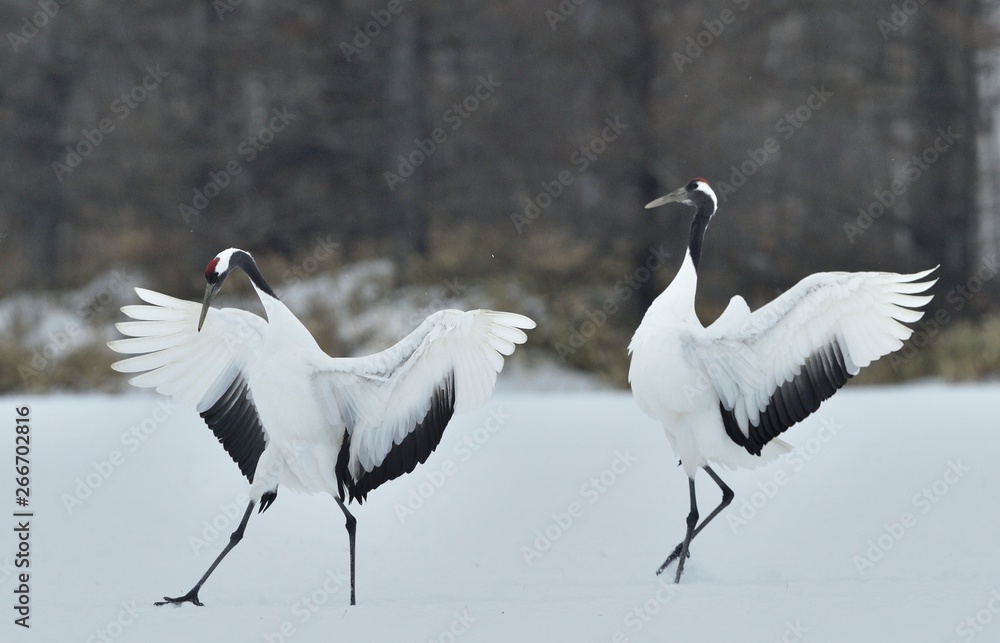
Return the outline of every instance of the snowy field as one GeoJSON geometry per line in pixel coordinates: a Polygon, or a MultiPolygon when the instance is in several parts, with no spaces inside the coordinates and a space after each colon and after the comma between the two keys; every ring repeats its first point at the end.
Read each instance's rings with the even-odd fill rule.
{"type": "MultiPolygon", "coordinates": [[[[200,592],[206,607],[152,607],[153,600],[185,593],[224,545],[245,505],[246,481],[194,412],[149,395],[3,397],[4,421],[12,428],[18,407],[29,406],[31,434],[30,630],[15,626],[17,526],[14,499],[14,430],[6,430],[0,448],[0,503],[8,516],[0,543],[0,589],[5,597],[2,641],[173,641],[307,642],[644,641],[901,641],[1000,641],[1000,429],[997,418],[1000,385],[919,384],[887,388],[847,387],[806,422],[785,434],[798,452],[758,471],[719,471],[737,494],[733,505],[696,539],[682,584],[675,586],[653,572],[682,537],[688,505],[686,480],[660,428],[638,411],[628,393],[593,391],[531,392],[503,387],[485,408],[454,420],[437,452],[414,473],[377,489],[364,506],[351,505],[358,520],[358,606],[348,607],[348,544],[342,515],[331,498],[281,491],[269,512],[252,517],[245,538],[200,592]]],[[[720,493],[703,473],[698,478],[702,516],[716,504],[720,493]]]]}

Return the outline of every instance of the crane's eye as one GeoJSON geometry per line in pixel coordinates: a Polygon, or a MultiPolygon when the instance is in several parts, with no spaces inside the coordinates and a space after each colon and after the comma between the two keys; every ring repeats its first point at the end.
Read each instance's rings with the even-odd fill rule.
{"type": "Polygon", "coordinates": [[[697,189],[698,187],[698,182],[694,180],[693,180],[689,182],[685,188],[688,191],[693,191],[697,189]]]}

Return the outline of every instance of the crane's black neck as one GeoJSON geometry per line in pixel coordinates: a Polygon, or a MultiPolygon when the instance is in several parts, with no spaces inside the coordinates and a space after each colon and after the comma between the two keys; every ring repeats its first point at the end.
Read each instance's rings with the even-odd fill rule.
{"type": "Polygon", "coordinates": [[[239,251],[233,254],[230,261],[231,267],[239,267],[245,272],[253,284],[261,291],[278,300],[277,296],[267,283],[252,257],[247,252],[239,251]]]}
{"type": "Polygon", "coordinates": [[[697,204],[697,211],[691,225],[689,241],[689,252],[696,272],[698,270],[704,237],[709,223],[715,210],[715,204],[706,198],[706,202],[697,204]]]}

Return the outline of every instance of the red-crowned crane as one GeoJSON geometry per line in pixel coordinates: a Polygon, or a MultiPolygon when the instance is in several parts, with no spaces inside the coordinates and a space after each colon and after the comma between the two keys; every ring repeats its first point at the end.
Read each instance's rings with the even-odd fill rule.
{"type": "Polygon", "coordinates": [[[207,288],[201,305],[137,287],[137,295],[149,305],[129,305],[121,309],[131,319],[116,326],[127,338],[108,343],[118,353],[135,355],[112,365],[119,372],[140,373],[129,381],[137,387],[148,387],[195,407],[250,483],[249,505],[225,548],[189,593],[156,604],[200,604],[199,590],[221,561],[241,539],[255,505],[262,513],[275,500],[279,484],[298,491],[330,493],[345,515],[349,538],[352,606],[355,602],[355,519],[344,502],[361,501],[378,486],[411,471],[435,450],[453,414],[473,409],[489,399],[506,356],[527,339],[523,330],[535,327],[533,320],[509,312],[444,310],[431,315],[403,340],[381,352],[361,358],[332,358],[322,351],[310,333],[268,286],[250,253],[232,247],[218,254],[206,267],[207,288]],[[267,320],[245,310],[211,308],[212,301],[229,275],[238,267],[248,276],[261,301],[267,320]]]}
{"type": "Polygon", "coordinates": [[[717,197],[705,179],[696,178],[677,190],[646,205],[647,209],[674,202],[696,207],[686,255],[676,277],[651,304],[630,342],[629,380],[639,408],[661,424],[688,477],[690,497],[685,536],[656,572],[660,575],[672,561],[678,560],[675,582],[680,582],[691,541],[735,496],[709,464],[716,463],[731,467],[754,467],[768,462],[791,448],[777,436],[809,415],[864,367],[880,357],[900,348],[913,330],[903,324],[919,321],[931,296],[922,295],[936,280],[924,280],[934,269],[911,274],[880,272],[830,272],[810,275],[770,303],[752,313],[743,297],[734,296],[720,317],[706,328],[699,322],[694,305],[704,232],[717,209],[717,197]],[[694,476],[702,468],[722,491],[722,502],[699,524],[694,476]]]}

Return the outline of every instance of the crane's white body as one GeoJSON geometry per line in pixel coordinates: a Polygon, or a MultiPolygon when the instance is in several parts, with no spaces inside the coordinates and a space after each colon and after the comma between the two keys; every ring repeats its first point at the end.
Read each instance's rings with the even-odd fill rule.
{"type": "Polygon", "coordinates": [[[313,374],[324,367],[330,358],[323,352],[307,329],[282,303],[267,297],[262,297],[268,319],[266,332],[261,333],[259,356],[250,366],[248,383],[269,441],[268,446],[262,453],[250,491],[250,499],[259,499],[263,493],[281,484],[293,490],[303,492],[326,492],[336,496],[335,462],[345,436],[345,424],[340,416],[326,413],[319,398],[313,392],[313,374]]]}
{"type": "Polygon", "coordinates": [[[690,255],[686,255],[679,272],[673,281],[653,302],[636,331],[629,346],[631,357],[629,379],[635,400],[642,411],[660,422],[671,446],[680,459],[687,475],[692,478],[698,469],[713,461],[728,467],[753,467],[767,462],[790,449],[782,440],[775,440],[767,444],[761,456],[754,456],[733,442],[726,434],[719,412],[720,399],[702,364],[692,358],[689,350],[696,338],[705,336],[707,331],[698,319],[694,308],[696,277],[690,255]]]}
{"type": "Polygon", "coordinates": [[[644,412],[660,421],[689,478],[711,461],[730,467],[757,467],[790,450],[787,444],[776,438],[766,443],[758,456],[737,444],[725,432],[719,404],[732,411],[745,435],[750,424],[757,424],[778,386],[802,376],[806,359],[835,344],[842,353],[847,374],[853,375],[879,357],[900,348],[913,331],[901,322],[913,323],[923,315],[915,309],[926,304],[931,297],[914,295],[927,289],[934,282],[918,282],[932,271],[903,275],[892,273],[818,273],[804,279],[780,297],[752,314],[743,297],[734,297],[721,316],[706,329],[697,318],[694,307],[697,276],[689,253],[674,280],[648,309],[630,344],[631,362],[629,378],[636,401],[644,412]]]}

